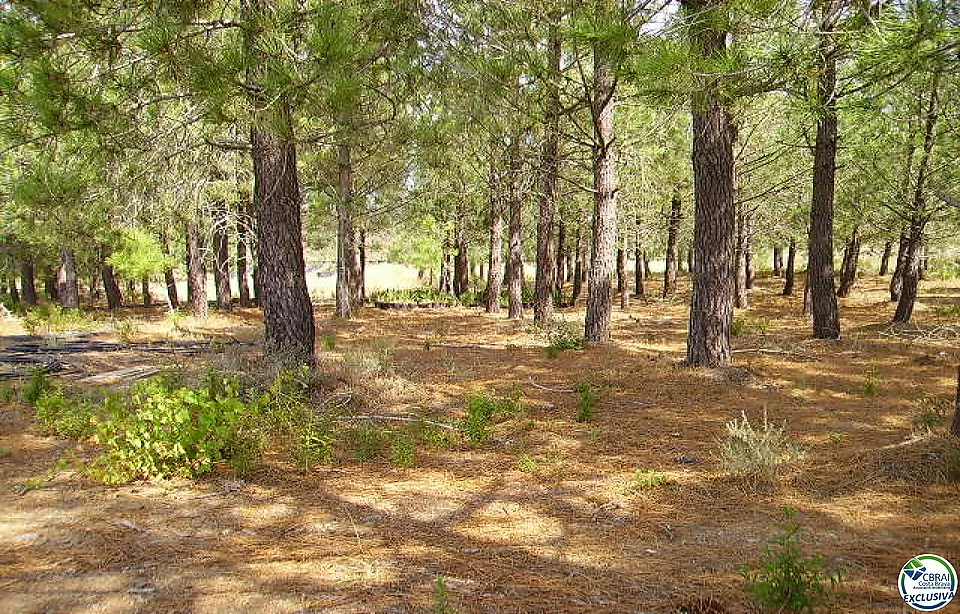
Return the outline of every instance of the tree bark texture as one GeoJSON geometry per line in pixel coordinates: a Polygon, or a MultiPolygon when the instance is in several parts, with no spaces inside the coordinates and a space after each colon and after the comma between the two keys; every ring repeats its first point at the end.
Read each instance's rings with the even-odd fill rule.
{"type": "Polygon", "coordinates": [[[231,309],[232,295],[230,280],[229,260],[228,219],[226,208],[220,201],[212,206],[212,232],[214,263],[214,276],[217,307],[223,310],[231,309]]]}
{"type": "Polygon", "coordinates": [[[486,312],[491,313],[500,313],[500,300],[502,289],[504,268],[503,261],[503,233],[504,219],[503,208],[502,183],[499,179],[499,172],[496,161],[496,156],[491,155],[490,167],[489,190],[490,217],[489,232],[489,245],[486,312]]]}
{"type": "Polygon", "coordinates": [[[208,314],[208,306],[206,278],[207,274],[204,255],[203,239],[200,233],[198,221],[194,218],[187,222],[186,228],[188,293],[193,312],[196,317],[205,318],[208,314]]]}
{"type": "MultiPolygon", "coordinates": [[[[539,211],[537,226],[537,255],[535,280],[534,315],[535,322],[542,323],[548,321],[552,315],[556,273],[552,239],[554,220],[557,208],[557,195],[559,171],[559,143],[560,135],[559,124],[561,109],[559,85],[552,80],[547,86],[549,90],[542,157],[542,191],[540,196],[539,211]]],[[[551,25],[549,41],[550,51],[550,73],[553,78],[559,78],[562,47],[558,25],[555,20],[551,25]]]]}
{"type": "Polygon", "coordinates": [[[672,296],[675,292],[678,267],[678,246],[680,227],[682,220],[682,205],[679,192],[674,192],[671,201],[671,208],[668,221],[664,280],[662,297],[666,298],[672,296]]]}
{"type": "Polygon", "coordinates": [[[507,264],[508,303],[508,317],[512,319],[518,319],[523,317],[523,304],[522,300],[523,280],[522,239],[522,215],[523,195],[521,191],[522,171],[520,155],[520,140],[519,135],[514,135],[509,146],[509,257],[507,264]]]}
{"type": "Polygon", "coordinates": [[[37,304],[37,295],[35,283],[35,274],[33,262],[28,258],[24,258],[20,264],[21,292],[21,301],[27,305],[32,306],[37,304]]]}
{"type": "Polygon", "coordinates": [[[789,246],[786,266],[784,274],[785,281],[782,293],[783,296],[792,296],[794,292],[795,280],[795,266],[797,247],[797,243],[795,238],[791,238],[789,246]]]}
{"type": "Polygon", "coordinates": [[[68,309],[79,309],[79,288],[73,251],[65,246],[61,246],[60,251],[61,263],[58,274],[58,293],[62,307],[68,309]]]}

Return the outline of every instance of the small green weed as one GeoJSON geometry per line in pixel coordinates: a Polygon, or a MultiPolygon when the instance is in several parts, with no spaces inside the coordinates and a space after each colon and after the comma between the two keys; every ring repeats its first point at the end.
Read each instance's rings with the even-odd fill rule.
{"type": "Polygon", "coordinates": [[[3,458],[11,455],[12,454],[12,450],[11,449],[4,446],[0,446],[0,458],[3,458]]]}
{"type": "Polygon", "coordinates": [[[746,317],[735,317],[731,326],[731,332],[732,336],[739,336],[750,333],[760,335],[764,335],[770,330],[771,322],[768,317],[758,316],[754,318],[746,317]]]}
{"type": "Polygon", "coordinates": [[[86,331],[92,329],[96,322],[94,317],[79,309],[65,309],[55,304],[45,304],[33,307],[24,314],[21,320],[28,334],[35,335],[42,333],[53,333],[71,331],[86,331]]]}
{"type": "Polygon", "coordinates": [[[57,388],[43,391],[35,403],[36,419],[37,425],[42,432],[79,440],[84,439],[92,434],[95,428],[96,405],[86,400],[69,398],[64,390],[57,388]]]}
{"type": "Polygon", "coordinates": [[[552,358],[567,350],[584,349],[583,331],[579,325],[567,321],[558,319],[551,319],[541,324],[536,325],[534,330],[547,341],[548,345],[544,349],[548,356],[552,358]]]}
{"type": "Polygon", "coordinates": [[[493,422],[494,418],[501,417],[509,418],[518,414],[522,407],[520,399],[521,393],[518,389],[511,396],[503,397],[496,397],[481,391],[470,393],[466,399],[467,416],[461,421],[461,428],[471,443],[476,444],[482,443],[489,437],[489,429],[493,422]]]}
{"type": "Polygon", "coordinates": [[[324,350],[331,351],[335,349],[336,345],[336,337],[335,333],[329,331],[325,332],[321,335],[321,346],[324,350]]]}
{"type": "Polygon", "coordinates": [[[16,394],[16,390],[11,386],[0,386],[0,402],[8,403],[14,400],[16,394]]]}
{"type": "Polygon", "coordinates": [[[354,428],[350,429],[345,432],[345,436],[349,446],[351,447],[356,458],[360,460],[369,460],[377,457],[381,455],[388,439],[387,432],[384,428],[370,424],[362,424],[354,428]]]}
{"type": "Polygon", "coordinates": [[[335,449],[336,435],[333,422],[327,419],[313,418],[295,428],[296,445],[294,451],[297,464],[302,471],[307,472],[316,464],[329,463],[335,459],[335,449]]]}
{"type": "Polygon", "coordinates": [[[838,432],[835,431],[828,434],[828,440],[833,444],[839,444],[843,442],[846,438],[846,433],[838,432]]]}
{"type": "Polygon", "coordinates": [[[877,370],[875,368],[871,368],[866,371],[862,392],[866,396],[875,396],[879,390],[879,379],[877,370]]]}
{"type": "Polygon", "coordinates": [[[535,472],[537,468],[537,462],[528,455],[527,454],[523,454],[518,457],[517,461],[517,465],[520,470],[526,472],[535,472]]]}
{"type": "Polygon", "coordinates": [[[920,408],[913,416],[911,422],[915,431],[929,431],[942,424],[953,409],[954,400],[946,397],[926,397],[921,401],[920,408]]]}
{"type": "Polygon", "coordinates": [[[127,318],[122,319],[114,318],[112,323],[115,334],[120,343],[127,344],[131,343],[132,339],[139,333],[139,325],[135,320],[127,318]]]}
{"type": "Polygon", "coordinates": [[[53,386],[44,372],[39,369],[35,369],[31,374],[22,392],[22,400],[32,406],[35,406],[39,398],[46,392],[52,390],[53,386]]]}
{"type": "Polygon", "coordinates": [[[394,466],[406,468],[414,467],[416,464],[416,444],[411,438],[403,434],[396,435],[391,444],[391,461],[394,466]]]}
{"type": "Polygon", "coordinates": [[[824,573],[822,557],[818,555],[805,557],[798,543],[800,525],[794,520],[795,511],[789,508],[783,508],[780,534],[765,547],[763,556],[758,565],[745,568],[742,572],[746,589],[763,613],[811,613],[830,603],[842,578],[839,573],[824,573]]]}
{"type": "Polygon", "coordinates": [[[635,472],[628,488],[629,492],[635,492],[652,489],[665,485],[671,480],[663,473],[659,471],[650,469],[651,470],[638,470],[635,472]]]}
{"type": "Polygon", "coordinates": [[[574,388],[577,396],[576,401],[577,409],[576,422],[587,422],[591,421],[595,418],[599,396],[597,392],[587,383],[578,383],[574,388]]]}
{"type": "Polygon", "coordinates": [[[438,575],[434,581],[433,585],[432,606],[430,610],[433,614],[456,614],[457,610],[452,606],[451,601],[450,592],[446,584],[446,581],[443,575],[438,575]]]}

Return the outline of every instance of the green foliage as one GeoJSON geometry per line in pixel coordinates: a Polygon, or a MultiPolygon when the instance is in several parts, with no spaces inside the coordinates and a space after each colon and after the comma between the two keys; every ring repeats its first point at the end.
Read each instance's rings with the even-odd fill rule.
{"type": "Polygon", "coordinates": [[[830,603],[842,578],[838,573],[824,573],[822,559],[819,555],[805,556],[798,542],[800,527],[794,520],[795,510],[783,508],[780,534],[765,547],[764,554],[758,565],[745,568],[742,572],[745,582],[745,590],[757,604],[761,612],[782,614],[789,613],[801,614],[814,612],[820,607],[830,603]]]}
{"type": "Polygon", "coordinates": [[[911,421],[914,429],[924,431],[929,431],[941,424],[953,410],[954,400],[948,397],[926,397],[921,402],[921,407],[913,416],[911,421]]]}
{"type": "Polygon", "coordinates": [[[576,422],[588,422],[593,420],[596,415],[596,411],[599,400],[599,395],[588,383],[582,382],[577,384],[574,388],[576,395],[576,403],[577,407],[576,422]]]}
{"type": "Polygon", "coordinates": [[[519,413],[522,407],[520,397],[522,393],[518,391],[509,396],[503,397],[494,396],[482,391],[477,391],[467,395],[465,403],[467,415],[461,422],[461,428],[471,443],[480,445],[489,437],[489,430],[495,418],[509,418],[519,413]]]}
{"type": "Polygon", "coordinates": [[[128,345],[139,332],[139,324],[135,320],[128,318],[114,318],[112,322],[115,334],[120,342],[128,345]]]}
{"type": "Polygon", "coordinates": [[[551,319],[543,323],[535,326],[535,331],[546,340],[548,344],[545,350],[551,358],[566,350],[584,349],[584,341],[582,327],[574,323],[558,319],[551,319]]]}
{"type": "Polygon", "coordinates": [[[155,235],[139,228],[133,228],[124,231],[118,248],[107,258],[107,262],[115,268],[119,274],[128,279],[141,279],[145,277],[153,277],[163,273],[165,269],[175,266],[176,261],[173,257],[165,255],[155,235]]]}
{"type": "Polygon", "coordinates": [[[41,369],[35,369],[31,374],[22,392],[22,400],[32,406],[35,406],[38,400],[47,392],[52,390],[53,386],[46,374],[41,369]]]}
{"type": "Polygon", "coordinates": [[[954,447],[948,451],[945,460],[945,468],[944,473],[947,480],[953,482],[960,482],[960,447],[954,447]]]}
{"type": "Polygon", "coordinates": [[[23,325],[29,335],[36,335],[40,333],[51,333],[73,331],[88,331],[96,325],[96,318],[79,309],[65,309],[56,304],[44,304],[33,307],[26,312],[22,318],[23,325]]]}
{"type": "Polygon", "coordinates": [[[537,469],[537,465],[536,461],[526,454],[523,454],[518,457],[517,461],[517,465],[520,470],[526,472],[533,472],[537,469]]]}
{"type": "Polygon", "coordinates": [[[451,605],[450,593],[443,575],[438,575],[433,584],[432,605],[429,611],[434,614],[456,614],[457,610],[451,605]]]}
{"type": "Polygon", "coordinates": [[[170,377],[157,377],[137,384],[127,398],[114,397],[104,407],[104,416],[96,429],[95,439],[102,446],[102,454],[91,467],[92,475],[106,482],[115,483],[141,478],[146,479],[179,475],[196,476],[211,470],[213,463],[239,456],[242,465],[247,465],[254,454],[255,440],[247,431],[251,415],[259,412],[259,407],[242,398],[238,381],[212,372],[198,388],[190,388],[170,377]]]}
{"type": "Polygon", "coordinates": [[[862,391],[865,396],[875,396],[879,390],[878,386],[879,382],[878,372],[875,368],[867,369],[862,390],[862,391]]]}
{"type": "Polygon", "coordinates": [[[944,318],[952,318],[950,319],[960,318],[960,303],[956,304],[948,305],[940,305],[933,307],[932,311],[937,317],[944,318]]]}
{"type": "Polygon", "coordinates": [[[294,452],[297,463],[301,470],[307,472],[316,464],[333,462],[336,456],[335,452],[336,434],[333,420],[314,417],[300,425],[296,426],[293,430],[296,444],[294,452]]]}
{"type": "Polygon", "coordinates": [[[453,295],[443,292],[431,286],[424,286],[410,289],[389,289],[377,291],[371,295],[371,300],[375,303],[397,304],[408,306],[437,306],[441,305],[448,306],[456,304],[458,300],[453,295]]]}
{"type": "Polygon", "coordinates": [[[760,316],[753,318],[739,316],[734,318],[731,328],[731,334],[734,336],[739,336],[750,333],[760,335],[764,335],[769,331],[771,323],[769,318],[760,316]]]}
{"type": "Polygon", "coordinates": [[[15,398],[16,392],[12,386],[0,385],[0,402],[5,403],[11,402],[15,398]]]}
{"type": "Polygon", "coordinates": [[[323,333],[320,339],[321,343],[321,347],[325,350],[330,351],[334,350],[336,346],[336,337],[335,333],[329,331],[323,333]]]}
{"type": "Polygon", "coordinates": [[[409,437],[403,434],[397,434],[394,438],[391,444],[391,461],[394,466],[407,468],[415,466],[416,462],[416,443],[409,437]]]}
{"type": "Polygon", "coordinates": [[[663,473],[659,471],[650,469],[652,470],[637,470],[634,474],[628,489],[631,492],[653,489],[666,484],[671,480],[663,473]]]}
{"type": "Polygon", "coordinates": [[[2,446],[0,446],[0,458],[3,458],[11,455],[13,451],[9,448],[2,446]]]}
{"type": "Polygon", "coordinates": [[[362,424],[345,432],[345,437],[348,444],[351,448],[356,458],[360,460],[367,460],[380,457],[388,440],[388,434],[384,428],[370,424],[362,424]]]}
{"type": "Polygon", "coordinates": [[[93,403],[85,400],[69,398],[63,389],[56,388],[42,391],[34,404],[36,412],[35,416],[37,425],[42,432],[79,440],[83,439],[93,434],[95,426],[94,419],[97,413],[97,406],[93,403]]]}
{"type": "Polygon", "coordinates": [[[804,454],[799,448],[790,442],[784,427],[777,427],[769,422],[764,411],[762,425],[754,427],[747,418],[745,413],[741,412],[742,419],[727,422],[725,426],[727,436],[720,444],[721,464],[726,471],[736,476],[769,481],[773,480],[785,464],[801,458],[804,454]]]}

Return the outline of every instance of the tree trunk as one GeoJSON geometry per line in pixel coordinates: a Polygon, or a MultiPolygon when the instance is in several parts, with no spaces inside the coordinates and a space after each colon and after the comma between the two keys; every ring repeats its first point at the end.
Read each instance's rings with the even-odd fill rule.
{"type": "Polygon", "coordinates": [[[212,209],[213,232],[214,274],[216,293],[216,300],[218,309],[225,310],[231,309],[232,295],[230,281],[229,261],[228,220],[226,209],[222,202],[216,202],[212,209]]]}
{"type": "Polygon", "coordinates": [[[521,181],[520,138],[516,134],[511,140],[509,151],[509,256],[507,266],[508,304],[508,317],[514,319],[523,317],[522,289],[523,285],[522,238],[522,212],[523,196],[521,192],[521,181]]]}
{"type": "Polygon", "coordinates": [[[108,309],[112,311],[119,309],[122,305],[122,294],[116,280],[114,267],[108,264],[106,260],[109,255],[104,247],[101,247],[99,255],[100,263],[100,270],[108,305],[108,309]]]}
{"type": "Polygon", "coordinates": [[[781,245],[775,245],[773,248],[773,275],[776,277],[783,277],[783,251],[781,245]]]}
{"type": "Polygon", "coordinates": [[[620,309],[626,311],[629,307],[629,291],[627,282],[626,259],[626,249],[622,247],[617,250],[617,269],[618,291],[620,295],[620,309]]]}
{"type": "Polygon", "coordinates": [[[889,264],[890,259],[892,254],[892,241],[886,241],[884,245],[884,250],[881,259],[879,271],[879,276],[886,276],[888,272],[889,264]]]}
{"type": "Polygon", "coordinates": [[[43,276],[44,292],[48,300],[53,301],[59,301],[59,295],[57,281],[57,275],[52,266],[46,265],[43,270],[43,276]]]}
{"type": "Polygon", "coordinates": [[[782,292],[783,296],[792,296],[794,292],[795,280],[795,265],[797,246],[795,238],[791,238],[789,246],[786,267],[784,275],[785,279],[784,287],[782,292]]]}
{"type": "Polygon", "coordinates": [[[737,216],[736,231],[736,241],[734,253],[735,279],[735,285],[734,304],[736,308],[745,308],[749,306],[749,298],[747,290],[746,239],[746,217],[744,212],[740,211],[737,216]]]}
{"type": "Polygon", "coordinates": [[[687,270],[688,274],[693,275],[695,258],[694,260],[694,252],[692,246],[687,248],[686,252],[687,270]]]}
{"type": "Polygon", "coordinates": [[[20,269],[21,275],[21,298],[24,303],[29,306],[33,306],[37,304],[37,296],[35,284],[35,275],[34,266],[31,260],[26,258],[21,261],[20,269]]]}
{"type": "Polygon", "coordinates": [[[578,222],[575,251],[575,259],[571,305],[575,306],[581,296],[585,273],[585,252],[582,229],[582,224],[578,222]]]}
{"type": "Polygon", "coordinates": [[[461,210],[458,215],[455,224],[455,229],[454,234],[455,238],[454,277],[453,289],[455,296],[459,297],[469,290],[470,268],[468,249],[465,235],[463,213],[461,210]]]}
{"type": "Polygon", "coordinates": [[[565,275],[568,265],[567,263],[568,253],[565,249],[566,231],[565,225],[561,217],[558,226],[556,249],[556,262],[554,292],[556,296],[562,298],[563,292],[565,275]]]}
{"type": "MultiPolygon", "coordinates": [[[[164,270],[164,278],[168,301],[168,306],[171,311],[179,308],[179,301],[177,287],[172,267],[167,266],[164,270]]],[[[169,257],[170,253],[167,236],[165,232],[160,232],[159,239],[162,251],[165,256],[169,257]]]]}
{"type": "Polygon", "coordinates": [[[614,99],[615,82],[607,50],[598,44],[593,50],[594,66],[592,104],[594,134],[593,143],[594,197],[593,233],[584,338],[587,343],[595,344],[608,341],[611,336],[612,282],[615,264],[617,232],[617,181],[615,152],[614,99]]]}
{"type": "Polygon", "coordinates": [[[634,262],[635,266],[634,277],[634,283],[635,289],[634,296],[638,298],[645,296],[644,277],[644,266],[641,248],[639,242],[639,231],[638,233],[638,240],[634,250],[634,262]]]}
{"type": "MultiPolygon", "coordinates": [[[[717,367],[729,364],[731,356],[730,339],[733,308],[734,281],[733,260],[735,243],[734,168],[733,145],[735,129],[724,98],[711,83],[704,81],[692,100],[693,136],[693,150],[692,159],[695,197],[694,244],[696,255],[693,272],[693,289],[689,320],[689,331],[687,347],[687,363],[691,366],[717,367]]],[[[691,32],[691,42],[705,57],[717,57],[725,52],[728,32],[708,20],[695,25],[691,32]]],[[[708,0],[682,0],[681,5],[688,12],[716,8],[716,2],[708,0]]]]}
{"type": "Polygon", "coordinates": [[[906,232],[901,231],[899,239],[898,253],[894,271],[889,285],[890,297],[890,302],[895,302],[899,300],[901,294],[903,278],[904,266],[906,259],[906,253],[908,242],[908,237],[906,232]]]}
{"type": "Polygon", "coordinates": [[[950,430],[951,434],[956,437],[960,437],[960,365],[957,366],[957,384],[954,405],[954,414],[950,430]]]}
{"type": "Polygon", "coordinates": [[[239,302],[240,308],[247,308],[251,306],[251,302],[250,289],[248,283],[248,259],[247,252],[248,230],[248,222],[243,201],[238,202],[236,233],[237,231],[236,256],[237,280],[238,286],[239,302]]]}
{"type": "Polygon", "coordinates": [[[486,313],[499,313],[501,309],[500,302],[503,280],[503,229],[504,223],[502,189],[502,182],[498,180],[499,171],[494,153],[496,146],[491,146],[489,187],[490,219],[489,234],[490,238],[489,243],[486,313]]]}
{"type": "Polygon", "coordinates": [[[356,283],[351,278],[357,268],[354,262],[357,253],[355,243],[356,238],[353,215],[354,199],[354,187],[352,154],[350,146],[342,142],[338,147],[338,183],[337,216],[338,220],[337,239],[336,316],[342,318],[351,318],[355,303],[351,296],[356,283]]]}
{"type": "Polygon", "coordinates": [[[557,205],[557,192],[559,172],[559,124],[561,109],[559,85],[555,80],[560,78],[562,44],[559,33],[559,14],[553,12],[551,19],[549,41],[550,57],[550,78],[547,86],[549,98],[546,111],[544,140],[542,154],[542,191],[540,196],[539,211],[537,226],[537,255],[535,280],[534,315],[534,322],[543,323],[550,319],[553,311],[553,301],[557,272],[556,265],[552,251],[552,234],[557,205]]]}
{"type": "Polygon", "coordinates": [[[911,208],[912,216],[908,241],[902,271],[902,287],[893,321],[897,323],[905,324],[910,322],[914,308],[920,279],[922,275],[922,263],[925,227],[930,218],[930,213],[926,211],[926,199],[927,177],[931,153],[933,149],[936,135],[936,125],[938,118],[939,88],[943,67],[938,67],[933,76],[929,98],[924,114],[924,139],[921,159],[917,168],[916,181],[911,208]]]}
{"type": "Polygon", "coordinates": [[[858,263],[861,244],[861,240],[858,227],[854,227],[850,237],[845,247],[843,262],[841,268],[840,280],[837,292],[838,297],[847,297],[850,291],[855,284],[858,270],[858,263]]]}
{"type": "Polygon", "coordinates": [[[752,225],[753,220],[751,211],[747,210],[744,214],[744,262],[745,286],[746,290],[752,290],[755,279],[755,270],[753,264],[752,239],[752,234],[753,230],[752,225]]]}
{"type": "Polygon", "coordinates": [[[16,284],[16,279],[12,277],[9,281],[9,292],[12,302],[16,303],[20,303],[20,294],[16,284]]]}
{"type": "Polygon", "coordinates": [[[678,244],[680,227],[682,220],[682,205],[679,192],[675,191],[672,198],[670,214],[668,224],[663,291],[663,298],[671,297],[676,292],[676,282],[678,266],[678,244]]]}
{"type": "Polygon", "coordinates": [[[149,277],[145,276],[141,279],[142,303],[143,307],[147,308],[151,307],[152,303],[152,298],[150,292],[150,281],[149,277]]]}
{"type": "Polygon", "coordinates": [[[79,287],[76,272],[74,254],[69,248],[63,246],[60,248],[61,264],[58,275],[58,293],[62,307],[68,309],[79,309],[79,287]]]}
{"type": "Polygon", "coordinates": [[[200,233],[197,220],[193,216],[187,223],[186,227],[188,294],[194,315],[199,318],[206,318],[208,314],[207,286],[206,281],[207,273],[203,249],[203,238],[200,233]]]}
{"type": "Polygon", "coordinates": [[[835,182],[838,123],[836,104],[836,44],[834,40],[834,17],[826,16],[829,10],[824,8],[825,17],[821,20],[818,47],[818,101],[821,106],[814,154],[813,189],[810,216],[807,279],[809,285],[812,311],[813,337],[825,339],[838,339],[841,334],[838,305],[834,284],[833,267],[833,238],[835,182]]]}

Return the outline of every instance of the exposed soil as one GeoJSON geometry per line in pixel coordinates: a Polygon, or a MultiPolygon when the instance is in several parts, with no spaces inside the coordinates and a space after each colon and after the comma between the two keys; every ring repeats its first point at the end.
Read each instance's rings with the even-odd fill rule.
{"type": "MultiPolygon", "coordinates": [[[[615,311],[613,344],[550,357],[528,322],[516,323],[472,309],[366,310],[355,321],[333,321],[329,306],[317,310],[321,329],[336,345],[321,352],[321,366],[342,370],[339,356],[365,348],[386,348],[390,371],[366,382],[344,378],[369,413],[408,411],[456,415],[467,391],[522,389],[525,414],[497,425],[492,440],[480,448],[420,449],[416,468],[395,468],[388,460],[360,461],[347,458],[304,474],[278,453],[241,479],[221,470],[203,481],[166,481],[106,487],[54,464],[77,444],[36,433],[29,409],[13,401],[0,407],[0,601],[1,612],[438,612],[435,582],[441,575],[457,612],[668,612],[708,597],[730,613],[750,611],[739,570],[758,561],[784,506],[797,509],[806,552],[823,554],[826,566],[844,573],[843,595],[830,612],[907,612],[894,585],[900,568],[911,556],[932,551],[960,564],[960,486],[944,478],[951,443],[941,424],[930,433],[912,424],[926,397],[951,397],[960,353],[960,321],[937,316],[932,307],[960,302],[960,282],[925,282],[914,328],[893,332],[883,279],[861,280],[851,299],[841,299],[844,339],[836,342],[811,341],[797,297],[780,297],[778,279],[758,279],[751,309],[737,314],[745,329],[735,338],[736,366],[716,371],[683,368],[687,300],[634,300],[628,312],[615,311]],[[730,479],[721,469],[717,448],[727,422],[746,414],[756,423],[766,411],[807,453],[771,485],[730,479]],[[572,387],[585,381],[601,395],[595,420],[578,424],[572,387]],[[670,480],[662,486],[632,488],[637,470],[659,470],[670,480]]],[[[164,358],[190,370],[256,368],[256,346],[236,345],[215,354],[164,358]]],[[[205,333],[256,340],[255,311],[216,317],[205,333]]],[[[101,355],[88,358],[101,372],[157,358],[101,355]]],[[[165,336],[159,310],[141,334],[155,338],[165,336]]],[[[560,315],[575,321],[583,314],[570,308],[560,315]]]]}

